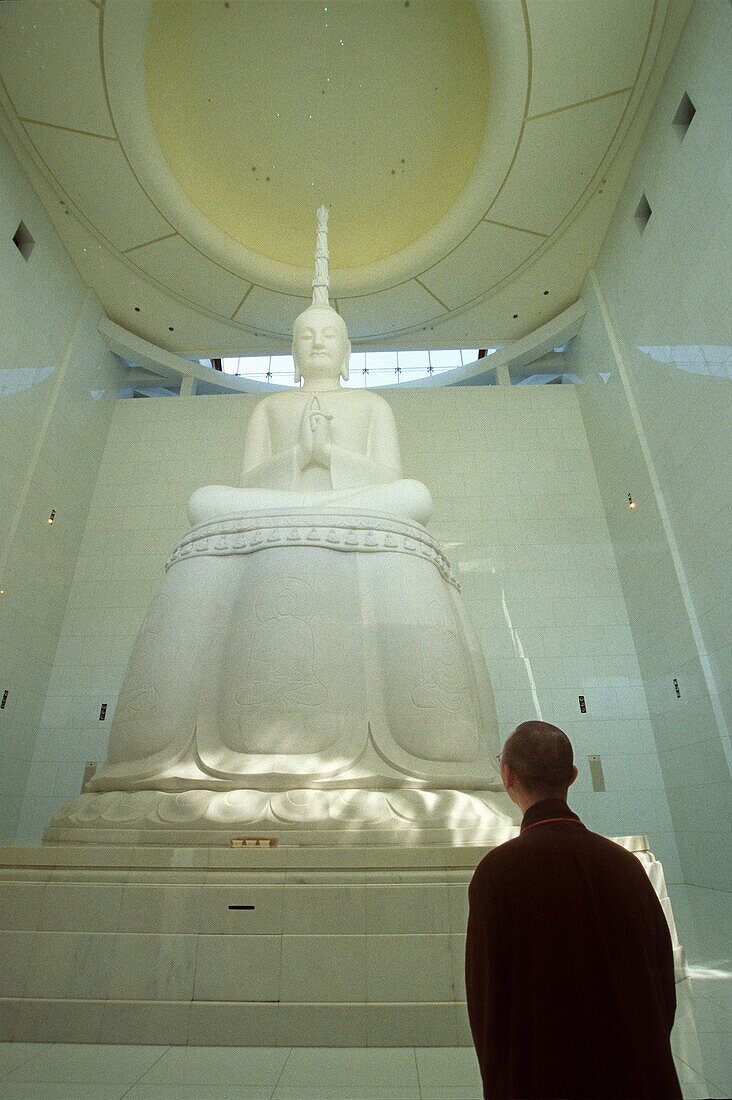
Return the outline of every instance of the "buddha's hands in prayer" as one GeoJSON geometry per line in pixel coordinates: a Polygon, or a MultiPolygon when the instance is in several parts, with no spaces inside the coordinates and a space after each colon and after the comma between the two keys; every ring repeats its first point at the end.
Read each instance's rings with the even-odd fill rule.
{"type": "Polygon", "coordinates": [[[301,470],[311,463],[330,469],[332,437],[330,423],[333,417],[322,410],[316,393],[306,405],[300,423],[298,445],[298,460],[301,470]]]}

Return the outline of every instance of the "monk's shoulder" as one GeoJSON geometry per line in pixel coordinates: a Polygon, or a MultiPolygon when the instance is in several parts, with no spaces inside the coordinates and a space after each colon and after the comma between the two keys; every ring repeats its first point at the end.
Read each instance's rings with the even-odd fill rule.
{"type": "Polygon", "coordinates": [[[518,861],[525,855],[525,848],[521,843],[521,837],[517,837],[505,842],[486,853],[476,868],[471,882],[476,885],[482,885],[499,879],[505,874],[510,874],[518,861]]]}

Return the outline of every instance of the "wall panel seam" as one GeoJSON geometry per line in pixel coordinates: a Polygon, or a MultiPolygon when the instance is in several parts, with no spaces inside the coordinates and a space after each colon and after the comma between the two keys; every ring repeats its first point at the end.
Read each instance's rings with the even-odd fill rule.
{"type": "Polygon", "coordinates": [[[623,390],[656,502],[684,605],[721,742],[728,764],[732,769],[732,744],[713,671],[680,551],[656,468],[627,370],[619,337],[616,332],[608,304],[599,282],[596,269],[592,268],[589,273],[590,281],[596,296],[623,390]]]}

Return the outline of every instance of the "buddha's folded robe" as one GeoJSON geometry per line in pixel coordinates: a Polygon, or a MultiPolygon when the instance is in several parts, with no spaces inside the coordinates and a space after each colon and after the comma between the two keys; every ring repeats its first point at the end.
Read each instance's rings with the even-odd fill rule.
{"type": "Polygon", "coordinates": [[[394,416],[386,402],[377,394],[335,390],[317,395],[317,413],[312,413],[314,396],[301,390],[264,399],[254,410],[246,433],[241,488],[216,485],[202,487],[193,494],[188,505],[189,520],[194,525],[221,517],[274,507],[351,507],[383,512],[426,525],[432,512],[432,498],[426,486],[415,480],[403,478],[394,416]],[[313,416],[327,419],[329,439],[326,455],[317,456],[324,465],[304,454],[299,440],[301,422],[313,416]]]}
{"type": "Polygon", "coordinates": [[[204,487],[193,494],[188,505],[189,520],[195,525],[221,518],[242,515],[249,511],[286,508],[311,508],[318,509],[343,507],[382,512],[404,519],[424,523],[432,511],[432,500],[428,488],[419,482],[409,479],[398,479],[387,484],[361,485],[320,491],[316,493],[299,490],[282,490],[256,487],[242,488],[214,485],[204,487]]]}
{"type": "Polygon", "coordinates": [[[465,613],[450,564],[427,532],[416,524],[373,513],[289,510],[256,516],[248,514],[194,528],[174,553],[162,586],[136,642],[112,726],[108,761],[93,779],[90,789],[261,789],[425,786],[434,788],[499,789],[495,712],[482,652],[465,613]]]}

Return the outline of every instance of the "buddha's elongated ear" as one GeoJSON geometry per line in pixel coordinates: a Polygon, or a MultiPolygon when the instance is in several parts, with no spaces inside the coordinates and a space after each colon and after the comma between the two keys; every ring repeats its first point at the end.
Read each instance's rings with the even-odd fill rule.
{"type": "Polygon", "coordinates": [[[301,381],[301,374],[295,356],[294,340],[292,346],[292,351],[294,366],[294,383],[299,386],[301,381]]]}
{"type": "Polygon", "coordinates": [[[343,361],[340,374],[342,379],[345,381],[349,381],[349,362],[351,351],[351,344],[349,340],[343,361]]]}

